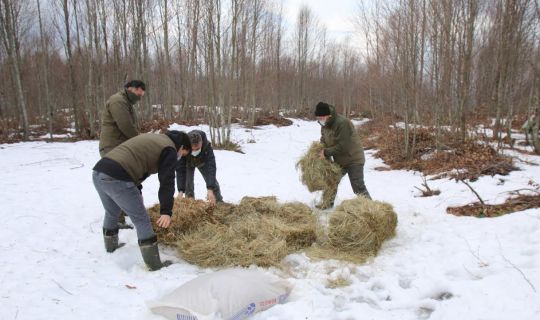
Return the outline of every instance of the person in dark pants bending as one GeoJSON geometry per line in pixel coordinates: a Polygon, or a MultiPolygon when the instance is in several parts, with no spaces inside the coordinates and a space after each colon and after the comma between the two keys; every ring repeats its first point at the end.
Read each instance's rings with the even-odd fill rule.
{"type": "Polygon", "coordinates": [[[176,172],[178,195],[179,198],[186,197],[194,198],[194,172],[196,167],[202,175],[205,181],[207,190],[207,198],[210,204],[214,205],[218,202],[223,201],[219,184],[216,178],[216,170],[217,170],[215,158],[211,143],[207,139],[206,135],[203,131],[197,130],[193,130],[188,133],[192,150],[190,154],[177,160],[176,172]]]}

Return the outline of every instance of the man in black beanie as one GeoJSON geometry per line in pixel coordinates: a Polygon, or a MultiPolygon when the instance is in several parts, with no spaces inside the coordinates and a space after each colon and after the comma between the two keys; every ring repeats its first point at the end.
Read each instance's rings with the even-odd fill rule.
{"type": "Polygon", "coordinates": [[[135,226],[141,253],[144,261],[151,271],[157,270],[171,262],[161,262],[157,242],[157,237],[154,233],[150,219],[143,202],[143,199],[138,187],[149,175],[157,173],[160,185],[159,189],[160,217],[156,222],[159,227],[168,228],[171,222],[172,209],[174,203],[175,181],[175,167],[178,157],[188,155],[191,151],[191,144],[186,133],[178,131],[170,131],[164,134],[145,133],[130,139],[116,147],[97,162],[93,169],[93,182],[105,210],[103,229],[105,248],[107,252],[112,252],[123,245],[118,243],[118,220],[121,210],[128,215],[135,226]]]}
{"type": "MultiPolygon", "coordinates": [[[[317,120],[321,126],[321,143],[325,146],[320,155],[321,159],[325,159],[332,160],[342,168],[342,177],[347,173],[354,193],[371,199],[364,182],[363,171],[365,160],[362,144],[353,124],[349,119],[337,114],[334,107],[324,102],[320,102],[316,105],[315,114],[317,120]]],[[[337,193],[338,183],[335,186],[323,192],[322,202],[315,207],[325,210],[332,207],[337,193]]]]}

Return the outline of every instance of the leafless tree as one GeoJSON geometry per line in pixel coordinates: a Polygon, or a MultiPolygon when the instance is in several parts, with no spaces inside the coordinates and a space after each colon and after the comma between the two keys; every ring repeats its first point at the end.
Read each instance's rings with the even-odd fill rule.
{"type": "Polygon", "coordinates": [[[29,135],[29,123],[26,102],[23,92],[23,85],[21,77],[21,61],[19,51],[19,31],[17,28],[17,21],[19,17],[20,9],[20,2],[9,0],[0,0],[0,34],[3,47],[7,54],[9,67],[16,94],[16,99],[23,125],[23,139],[28,141],[29,135]]]}

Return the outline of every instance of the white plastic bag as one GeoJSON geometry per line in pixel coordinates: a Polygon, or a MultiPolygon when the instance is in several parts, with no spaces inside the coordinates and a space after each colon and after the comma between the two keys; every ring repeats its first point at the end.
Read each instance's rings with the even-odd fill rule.
{"type": "Polygon", "coordinates": [[[208,320],[213,319],[236,320],[244,319],[255,313],[269,308],[278,303],[284,303],[293,287],[288,282],[272,275],[256,269],[248,269],[234,268],[222,270],[196,278],[184,284],[159,300],[147,302],[147,305],[153,313],[160,315],[172,320],[208,320]]]}

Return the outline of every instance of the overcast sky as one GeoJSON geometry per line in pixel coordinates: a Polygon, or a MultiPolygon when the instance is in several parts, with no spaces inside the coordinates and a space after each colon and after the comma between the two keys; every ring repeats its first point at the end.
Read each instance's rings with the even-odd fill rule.
{"type": "Polygon", "coordinates": [[[283,0],[284,15],[290,25],[294,26],[296,22],[299,9],[304,3],[310,8],[317,18],[319,22],[327,28],[327,32],[328,38],[341,39],[354,32],[355,30],[352,20],[357,11],[358,4],[360,0],[283,0]]]}

